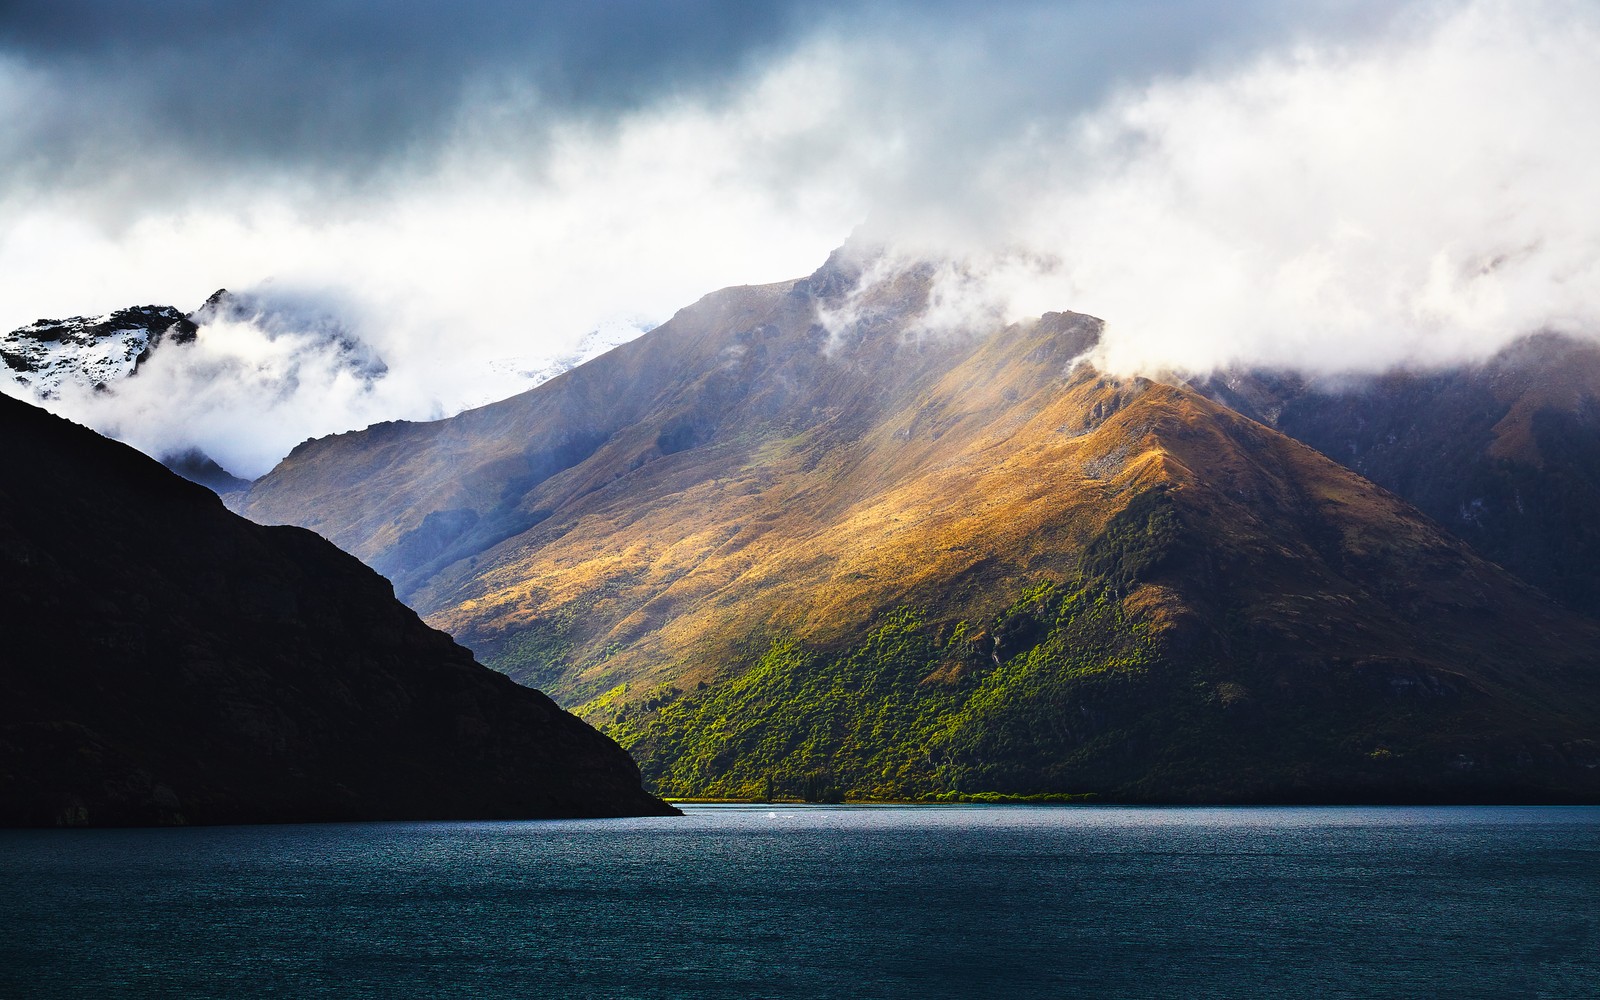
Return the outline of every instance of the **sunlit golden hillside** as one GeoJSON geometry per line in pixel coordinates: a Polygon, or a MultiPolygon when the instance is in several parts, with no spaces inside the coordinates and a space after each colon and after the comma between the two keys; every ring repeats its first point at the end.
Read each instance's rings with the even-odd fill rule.
{"type": "Polygon", "coordinates": [[[899,797],[1087,793],[1129,799],[1586,797],[1598,792],[1600,631],[1479,557],[1410,506],[1318,453],[1175,384],[1107,378],[1082,361],[1100,323],[1071,313],[935,336],[919,325],[929,286],[917,268],[861,291],[850,258],[840,253],[808,280],[713,293],[649,335],[521,396],[432,424],[392,424],[304,444],[250,492],[243,509],[253,518],[310,525],[392,577],[402,597],[498,668],[544,689],[624,742],[663,793],[899,797]]]}

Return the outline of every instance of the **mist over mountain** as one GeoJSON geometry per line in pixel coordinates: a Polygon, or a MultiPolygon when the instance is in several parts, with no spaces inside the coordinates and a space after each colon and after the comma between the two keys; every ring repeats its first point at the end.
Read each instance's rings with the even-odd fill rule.
{"type": "Polygon", "coordinates": [[[85,423],[181,470],[192,469],[212,486],[235,480],[216,460],[254,476],[278,453],[306,433],[337,428],[345,412],[336,400],[367,397],[388,372],[383,361],[330,314],[289,298],[233,293],[223,289],[190,314],[170,306],[130,307],[102,316],[43,319],[0,336],[0,389],[85,423]],[[340,407],[340,417],[327,426],[328,407],[340,407]]]}
{"type": "Polygon", "coordinates": [[[404,598],[499,669],[547,688],[630,747],[656,788],[674,794],[757,795],[770,779],[783,794],[906,797],[992,793],[1096,794],[1123,800],[1457,800],[1591,797],[1600,697],[1600,625],[1558,607],[1396,497],[1302,445],[1178,385],[1109,376],[1089,364],[1103,335],[1099,320],[1066,312],[959,336],[929,336],[928,317],[938,313],[938,265],[878,270],[860,247],[845,248],[805,280],[712,293],[651,333],[525,394],[439,422],[391,424],[305,443],[239,500],[249,517],[312,526],[391,577],[404,598]]]}
{"type": "MultiPolygon", "coordinates": [[[[101,316],[39,321],[0,336],[0,389],[82,422],[145,452],[190,478],[226,493],[267,470],[296,442],[346,428],[352,419],[366,424],[402,405],[394,397],[411,392],[410,386],[396,386],[386,361],[340,317],[340,304],[276,289],[237,293],[223,289],[188,314],[170,306],[132,307],[101,316]]],[[[482,385],[522,388],[535,385],[637,336],[648,324],[619,322],[591,332],[568,350],[551,356],[505,357],[488,363],[482,385]]],[[[431,416],[447,415],[436,403],[431,416]]]]}
{"type": "Polygon", "coordinates": [[[1319,374],[1480,363],[1519,338],[1545,330],[1592,338],[1600,192],[1592,170],[1600,127],[1582,95],[1599,92],[1600,12],[1578,0],[1193,5],[1012,2],[988,5],[686,5],[671,16],[631,3],[575,12],[554,4],[461,11],[427,0],[398,18],[344,3],[305,17],[137,15],[112,4],[23,5],[0,26],[0,111],[12,125],[0,142],[0,272],[9,275],[0,328],[147,301],[194,304],[219,285],[316,301],[389,368],[375,389],[340,381],[330,353],[301,376],[318,390],[266,420],[226,420],[237,455],[215,456],[241,476],[262,472],[300,439],[390,419],[427,420],[507,396],[598,329],[651,327],[708,289],[803,274],[857,227],[908,266],[943,260],[930,331],[1012,322],[1070,307],[1105,319],[1096,365],[1118,375],[1271,367],[1319,374]],[[138,71],[157,57],[182,62],[182,75],[138,71]]]}

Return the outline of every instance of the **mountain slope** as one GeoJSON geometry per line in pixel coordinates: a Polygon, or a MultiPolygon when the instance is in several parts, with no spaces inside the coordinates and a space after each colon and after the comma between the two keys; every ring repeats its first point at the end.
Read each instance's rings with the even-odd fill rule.
{"type": "Polygon", "coordinates": [[[543,697],[477,665],[467,653],[394,600],[386,582],[309,531],[253,525],[227,512],[215,496],[127,448],[16,400],[0,397],[0,449],[11,472],[0,484],[0,612],[6,654],[0,664],[0,822],[9,825],[214,823],[388,818],[585,816],[660,813],[667,807],[642,792],[636,767],[618,747],[543,697]]]}
{"type": "Polygon", "coordinates": [[[408,600],[499,668],[547,687],[630,746],[657,788],[678,794],[846,793],[887,798],[975,792],[1090,794],[1133,800],[1592,798],[1599,792],[1600,634],[1442,532],[1414,509],[1307,448],[1178,386],[1107,379],[1077,361],[1098,334],[1098,322],[1068,313],[964,336],[931,337],[918,323],[930,293],[925,271],[862,288],[848,254],[800,282],[715,293],[648,335],[530,393],[434,425],[389,425],[304,445],[249,492],[249,515],[313,525],[394,577],[408,600]]]}
{"type": "Polygon", "coordinates": [[[1307,444],[1407,499],[1478,550],[1574,609],[1595,617],[1600,611],[1600,445],[1600,350],[1594,344],[1546,333],[1514,344],[1482,364],[1419,374],[1402,372],[1324,384],[1282,372],[1235,372],[1197,385],[1208,395],[1307,444]]]}

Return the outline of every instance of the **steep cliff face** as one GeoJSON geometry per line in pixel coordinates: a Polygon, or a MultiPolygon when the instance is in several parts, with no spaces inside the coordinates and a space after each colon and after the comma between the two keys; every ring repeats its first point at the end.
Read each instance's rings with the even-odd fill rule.
{"type": "Polygon", "coordinates": [[[544,687],[630,746],[656,788],[678,794],[818,793],[910,797],[980,793],[1092,793],[1129,800],[1592,798],[1600,793],[1600,632],[1469,550],[1403,501],[1313,451],[1182,386],[1106,377],[1080,362],[1100,323],[1071,312],[937,336],[922,322],[931,295],[927,271],[911,268],[870,284],[845,254],[803,281],[713,293],[652,333],[529,393],[434,424],[389,425],[305,444],[249,491],[249,516],[311,525],[392,576],[407,600],[498,668],[544,687]]]}
{"type": "Polygon", "coordinates": [[[227,512],[215,496],[123,446],[10,398],[0,398],[0,450],[10,471],[0,484],[0,822],[15,825],[107,825],[467,817],[476,818],[661,814],[669,808],[641,790],[637,768],[620,748],[539,694],[476,664],[470,654],[397,602],[385,580],[308,531],[256,526],[227,512]]]}

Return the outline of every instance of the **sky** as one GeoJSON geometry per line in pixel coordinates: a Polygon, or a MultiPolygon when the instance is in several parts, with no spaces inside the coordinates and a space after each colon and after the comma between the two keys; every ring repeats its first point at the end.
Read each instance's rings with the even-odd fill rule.
{"type": "Polygon", "coordinates": [[[855,233],[888,250],[883,269],[928,258],[945,262],[926,330],[939,335],[1061,308],[1093,313],[1108,323],[1095,362],[1119,374],[1269,364],[1337,374],[1472,361],[1531,331],[1600,332],[1600,4],[1563,0],[1234,2],[777,3],[611,0],[587,3],[248,3],[8,0],[0,19],[0,328],[151,302],[193,310],[220,286],[253,295],[272,320],[207,329],[193,353],[152,364],[141,389],[59,401],[69,414],[153,452],[195,442],[240,475],[258,476],[299,440],[387,419],[436,417],[516,392],[553,358],[646,329],[717,287],[800,278],[855,233]],[[381,379],[353,377],[340,344],[354,338],[385,364],[381,379]]]}

